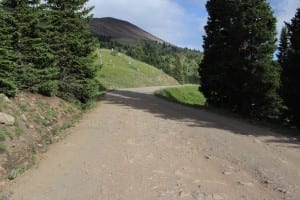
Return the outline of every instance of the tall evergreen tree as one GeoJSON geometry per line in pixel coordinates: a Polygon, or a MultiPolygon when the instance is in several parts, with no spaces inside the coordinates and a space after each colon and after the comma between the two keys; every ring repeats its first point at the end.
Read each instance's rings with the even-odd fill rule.
{"type": "Polygon", "coordinates": [[[92,35],[88,26],[88,22],[91,16],[90,15],[92,8],[86,8],[84,7],[88,0],[75,0],[71,1],[63,0],[48,0],[47,3],[51,13],[50,23],[53,27],[52,31],[50,47],[56,52],[54,57],[58,60],[57,65],[59,68],[59,75],[58,79],[59,83],[59,96],[60,96],[66,99],[77,99],[84,103],[88,102],[90,99],[95,97],[98,91],[98,84],[95,78],[96,77],[97,67],[92,64],[93,60],[91,55],[95,49],[95,45],[96,43],[92,35]]]}
{"type": "MultiPolygon", "coordinates": [[[[281,80],[282,86],[281,84],[280,94],[283,100],[286,95],[287,90],[286,90],[285,86],[286,84],[285,75],[284,75],[288,60],[288,50],[290,45],[289,42],[287,25],[285,24],[282,28],[281,32],[279,45],[278,48],[278,52],[277,56],[278,58],[278,62],[282,70],[281,76],[281,80]]],[[[290,114],[285,104],[282,109],[282,118],[290,118],[290,114]]]]}
{"type": "Polygon", "coordinates": [[[282,30],[281,31],[279,47],[278,48],[279,53],[277,54],[278,58],[278,61],[282,68],[284,68],[284,66],[287,62],[288,51],[289,45],[288,33],[286,25],[282,28],[282,30]]]}
{"type": "Polygon", "coordinates": [[[20,89],[26,89],[35,92],[39,92],[46,95],[54,95],[57,90],[56,77],[57,71],[54,67],[54,58],[48,45],[45,41],[47,37],[47,19],[46,10],[41,7],[39,0],[30,1],[24,0],[17,1],[13,0],[5,0],[3,3],[14,17],[14,31],[12,34],[12,48],[14,52],[14,60],[16,63],[14,71],[15,71],[15,78],[17,85],[20,89]]]}
{"type": "MultiPolygon", "coordinates": [[[[282,69],[282,85],[283,96],[285,103],[288,107],[289,112],[291,116],[291,120],[300,127],[300,107],[299,103],[300,99],[300,45],[300,9],[297,9],[297,12],[293,19],[292,19],[290,24],[287,24],[288,32],[288,42],[287,59],[283,60],[282,69]]],[[[285,50],[280,49],[280,54],[286,53],[285,50]]]]}
{"type": "Polygon", "coordinates": [[[0,1],[0,93],[4,93],[8,96],[14,96],[17,90],[17,87],[15,77],[15,72],[16,64],[14,61],[14,53],[12,45],[12,34],[14,31],[14,19],[13,15],[9,12],[8,12],[6,7],[0,1]]]}
{"type": "Polygon", "coordinates": [[[232,25],[237,22],[233,22],[237,20],[235,16],[237,12],[237,6],[236,2],[226,0],[222,1],[216,0],[211,0],[207,2],[206,7],[209,15],[208,22],[205,28],[206,34],[204,37],[204,56],[199,68],[199,72],[201,76],[201,85],[200,90],[205,94],[208,103],[217,106],[225,106],[228,97],[225,91],[225,82],[227,70],[225,69],[231,64],[229,63],[233,58],[232,54],[235,50],[229,42],[230,40],[230,34],[233,34],[232,25]]]}
{"type": "Polygon", "coordinates": [[[243,114],[248,114],[254,117],[273,117],[279,114],[279,110],[281,101],[278,94],[280,83],[280,72],[279,68],[273,60],[273,55],[276,49],[276,20],[269,4],[264,0],[245,0],[240,2],[240,24],[238,33],[241,34],[239,48],[239,60],[240,66],[236,65],[235,69],[240,70],[239,79],[240,88],[238,88],[238,95],[234,95],[234,99],[240,99],[237,102],[237,109],[243,114]],[[240,94],[243,98],[238,98],[240,94]]]}
{"type": "Polygon", "coordinates": [[[236,112],[256,118],[273,117],[278,113],[278,108],[280,103],[280,99],[277,93],[280,85],[279,69],[272,60],[273,54],[276,48],[275,43],[276,30],[275,25],[276,20],[268,3],[264,0],[226,0],[222,1],[214,0],[210,0],[207,4],[207,8],[210,16],[206,30],[207,36],[205,36],[204,51],[204,61],[201,65],[202,89],[208,98],[208,103],[228,108],[236,112]]]}

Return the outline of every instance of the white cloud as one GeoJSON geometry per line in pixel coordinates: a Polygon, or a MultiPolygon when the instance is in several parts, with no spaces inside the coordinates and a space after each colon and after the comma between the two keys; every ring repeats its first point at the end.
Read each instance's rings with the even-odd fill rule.
{"type": "Polygon", "coordinates": [[[273,7],[275,14],[277,18],[277,30],[279,34],[280,32],[280,31],[283,25],[284,25],[284,21],[289,22],[295,15],[297,7],[298,8],[300,8],[300,0],[270,0],[271,6],[273,7]]]}

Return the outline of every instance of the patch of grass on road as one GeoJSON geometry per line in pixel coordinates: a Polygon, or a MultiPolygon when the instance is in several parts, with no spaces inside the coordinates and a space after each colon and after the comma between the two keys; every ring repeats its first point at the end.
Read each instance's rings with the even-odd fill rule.
{"type": "Polygon", "coordinates": [[[195,85],[188,85],[190,86],[185,86],[170,88],[163,89],[155,92],[155,95],[162,98],[175,102],[186,105],[197,107],[201,107],[205,106],[206,100],[204,96],[198,89],[199,86],[195,85]]]}

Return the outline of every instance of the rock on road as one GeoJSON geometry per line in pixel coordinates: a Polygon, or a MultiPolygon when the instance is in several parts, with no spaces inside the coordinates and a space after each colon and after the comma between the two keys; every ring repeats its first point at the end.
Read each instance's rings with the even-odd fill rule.
{"type": "Polygon", "coordinates": [[[68,130],[70,134],[65,140],[50,147],[43,160],[35,167],[8,184],[7,190],[12,194],[9,199],[16,200],[172,200],[176,199],[189,200],[272,200],[287,199],[296,200],[300,199],[300,146],[296,139],[280,136],[265,128],[257,127],[239,120],[200,110],[175,104],[155,97],[152,93],[156,88],[143,88],[139,89],[118,90],[107,94],[104,100],[100,102],[96,108],[83,116],[82,120],[74,127],[68,130]]]}

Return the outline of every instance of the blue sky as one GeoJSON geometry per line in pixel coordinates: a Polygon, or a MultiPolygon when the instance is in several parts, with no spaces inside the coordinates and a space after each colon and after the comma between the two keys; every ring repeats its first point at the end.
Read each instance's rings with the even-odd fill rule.
{"type": "MultiPolygon", "coordinates": [[[[204,33],[204,29],[207,19],[207,13],[205,8],[206,0],[90,0],[88,4],[95,6],[94,13],[94,17],[113,17],[126,20],[161,38],[169,42],[178,46],[202,50],[202,36],[204,33]]],[[[289,21],[294,15],[297,8],[300,8],[300,0],[267,0],[271,5],[278,20],[277,29],[279,32],[284,21],[289,21]]]]}

